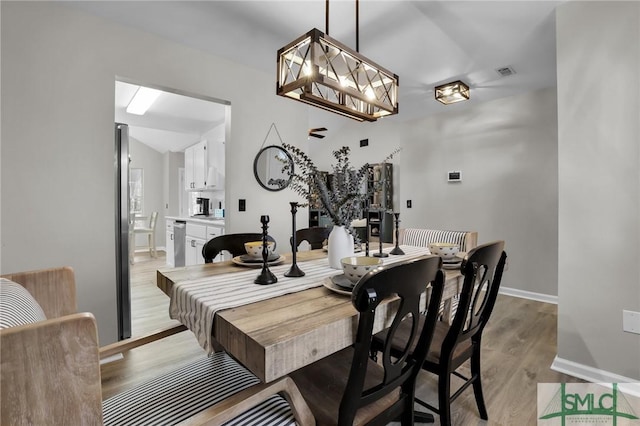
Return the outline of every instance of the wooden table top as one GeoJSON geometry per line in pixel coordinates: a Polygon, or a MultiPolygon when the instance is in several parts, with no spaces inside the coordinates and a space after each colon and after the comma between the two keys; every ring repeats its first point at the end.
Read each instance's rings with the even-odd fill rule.
{"type": "MultiPolygon", "coordinates": [[[[291,372],[351,345],[355,340],[358,318],[357,312],[351,303],[350,297],[338,294],[321,286],[238,307],[220,311],[215,314],[213,337],[232,356],[265,382],[273,381],[291,372]]],[[[157,286],[171,297],[173,285],[181,281],[247,270],[228,261],[224,262],[161,270],[157,272],[157,286]]],[[[462,281],[460,271],[447,270],[446,300],[457,293],[462,281]]],[[[395,308],[392,303],[381,305],[382,311],[377,315],[376,332],[389,326],[388,321],[395,308]]],[[[326,257],[326,253],[321,250],[298,252],[298,262],[304,271],[304,261],[326,257]]],[[[290,265],[290,255],[284,255],[290,265]]]]}

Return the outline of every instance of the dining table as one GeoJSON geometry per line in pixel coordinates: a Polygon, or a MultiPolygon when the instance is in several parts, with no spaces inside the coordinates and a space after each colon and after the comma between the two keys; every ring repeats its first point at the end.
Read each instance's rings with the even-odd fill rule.
{"type": "MultiPolygon", "coordinates": [[[[318,249],[296,253],[298,267],[306,273],[304,277],[284,277],[291,266],[292,258],[290,253],[279,255],[278,261],[268,268],[277,278],[278,282],[268,285],[255,284],[254,280],[261,272],[261,264],[244,265],[236,260],[174,268],[165,268],[157,270],[157,286],[170,297],[170,316],[179,321],[194,333],[202,347],[210,353],[222,349],[243,365],[266,384],[354,344],[358,321],[358,313],[352,304],[349,292],[331,286],[331,277],[343,272],[329,267],[326,250],[318,249]]],[[[445,269],[444,306],[443,319],[450,319],[452,300],[460,292],[463,278],[459,268],[445,269]]],[[[384,266],[431,254],[426,247],[400,246],[405,255],[392,255],[382,258],[384,266]]],[[[378,332],[389,326],[397,307],[397,301],[392,300],[378,307],[374,332],[378,332]]],[[[425,282],[424,307],[429,293],[425,282]]],[[[386,247],[388,253],[393,247],[386,247]]]]}

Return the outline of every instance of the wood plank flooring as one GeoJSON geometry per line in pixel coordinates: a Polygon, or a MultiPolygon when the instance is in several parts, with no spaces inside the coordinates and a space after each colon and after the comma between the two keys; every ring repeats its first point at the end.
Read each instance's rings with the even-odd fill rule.
{"type": "MultiPolygon", "coordinates": [[[[549,368],[556,354],[557,318],[557,309],[556,305],[507,296],[499,295],[491,318],[483,334],[482,353],[482,375],[483,389],[489,417],[489,421],[483,421],[479,417],[472,389],[467,389],[452,405],[452,425],[499,425],[503,426],[518,425],[536,425],[537,401],[537,383],[582,382],[580,379],[553,371],[549,368]]],[[[417,396],[433,405],[437,405],[437,381],[433,375],[423,371],[420,375],[417,396]]],[[[462,383],[454,377],[452,381],[452,393],[462,383]]],[[[469,376],[468,362],[460,371],[469,376]]]]}
{"type": "MultiPolygon", "coordinates": [[[[472,390],[468,389],[453,403],[452,410],[454,425],[536,425],[536,395],[538,383],[553,382],[578,382],[582,380],[549,370],[556,352],[557,309],[555,305],[500,295],[483,338],[483,386],[490,421],[484,421],[479,418],[472,390]]],[[[148,379],[205,355],[191,332],[187,331],[127,352],[122,360],[102,365],[104,399],[148,379]]],[[[160,252],[158,259],[151,259],[143,254],[138,255],[131,274],[134,336],[154,330],[160,326],[176,324],[168,316],[168,298],[155,285],[155,269],[164,266],[164,253],[160,252]]],[[[421,372],[416,396],[431,403],[435,402],[436,381],[430,373],[421,372]]],[[[463,366],[463,372],[468,373],[468,366],[463,366]]]]}
{"type": "Polygon", "coordinates": [[[132,336],[140,336],[161,328],[179,324],[179,321],[169,319],[169,298],[156,286],[156,271],[160,268],[166,268],[166,259],[164,251],[157,251],[157,258],[151,258],[147,251],[136,253],[133,265],[130,265],[130,278],[132,313],[132,336]]]}

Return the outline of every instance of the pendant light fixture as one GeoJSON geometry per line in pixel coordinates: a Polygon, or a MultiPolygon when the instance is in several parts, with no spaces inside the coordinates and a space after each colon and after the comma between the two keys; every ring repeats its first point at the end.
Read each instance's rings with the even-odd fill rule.
{"type": "Polygon", "coordinates": [[[446,105],[456,103],[462,101],[468,100],[470,98],[470,94],[468,85],[459,80],[449,83],[448,83],[435,87],[435,99],[442,103],[446,105]]]}
{"type": "Polygon", "coordinates": [[[385,69],[363,56],[359,54],[359,1],[356,0],[356,51],[329,37],[329,0],[326,0],[326,29],[325,33],[315,28],[278,50],[277,57],[277,95],[284,96],[361,121],[375,121],[379,118],[398,113],[398,76],[385,69]]]}

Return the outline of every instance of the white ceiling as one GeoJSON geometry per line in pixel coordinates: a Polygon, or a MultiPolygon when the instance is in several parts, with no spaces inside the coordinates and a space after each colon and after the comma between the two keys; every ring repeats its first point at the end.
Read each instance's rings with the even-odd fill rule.
{"type": "MultiPolygon", "coordinates": [[[[360,0],[360,53],[400,76],[399,115],[389,119],[404,121],[431,114],[556,85],[555,44],[555,7],[563,1],[450,1],[360,0]],[[457,79],[465,81],[471,87],[471,101],[445,106],[433,100],[433,86],[457,79]],[[511,66],[517,74],[502,78],[495,69],[511,66]]],[[[237,1],[89,1],[68,3],[105,18],[155,34],[232,60],[275,75],[276,52],[281,47],[314,27],[325,32],[325,0],[275,1],[271,0],[237,1]]],[[[331,0],[329,35],[355,49],[355,0],[331,0]]],[[[348,119],[300,104],[300,108],[310,108],[310,127],[331,126],[348,119]]]]}
{"type": "Polygon", "coordinates": [[[225,119],[225,105],[214,102],[164,91],[160,95],[143,116],[126,113],[126,108],[140,86],[119,81],[115,82],[115,122],[129,124],[129,135],[145,144],[162,153],[169,151],[178,152],[200,140],[202,134],[223,123],[225,119]]]}

